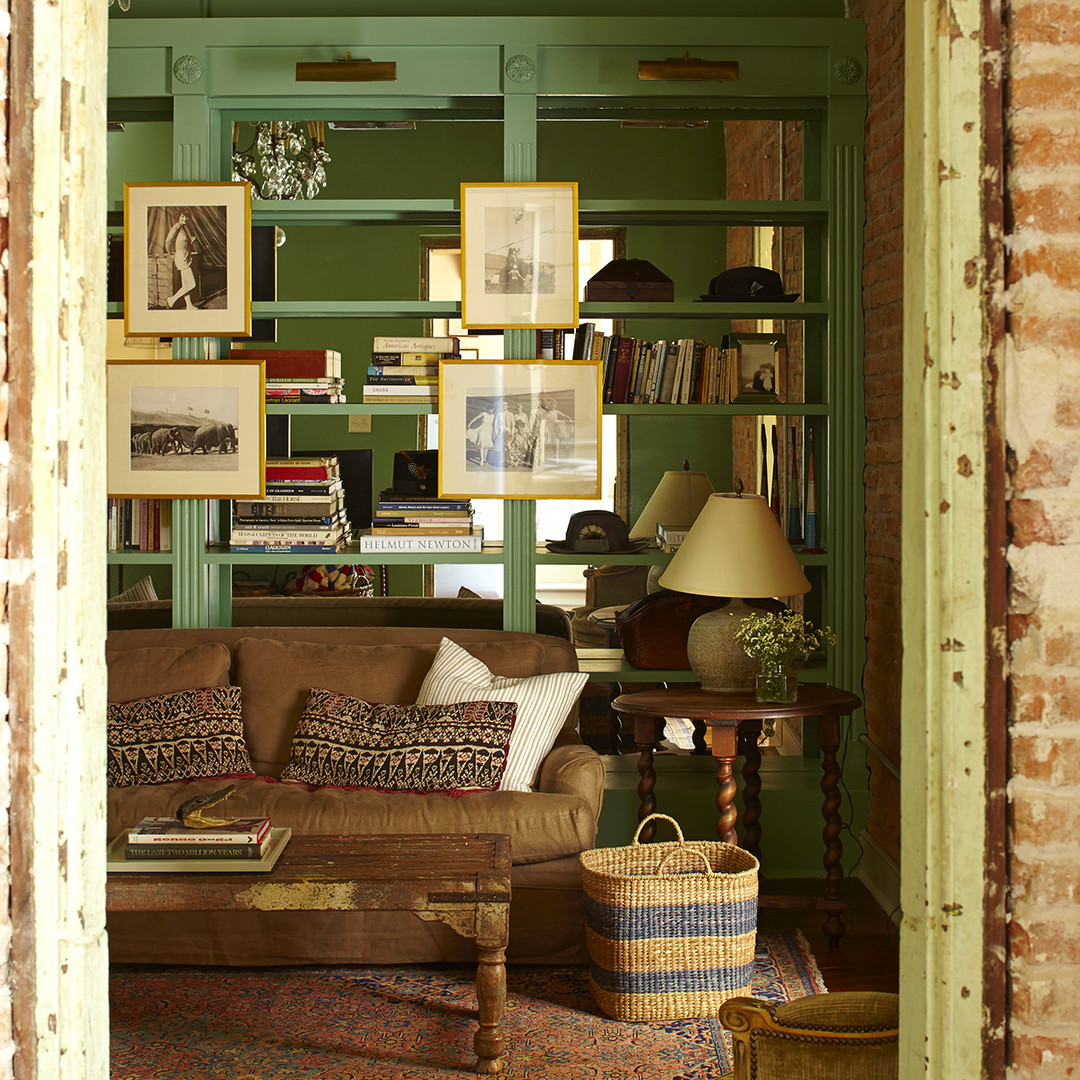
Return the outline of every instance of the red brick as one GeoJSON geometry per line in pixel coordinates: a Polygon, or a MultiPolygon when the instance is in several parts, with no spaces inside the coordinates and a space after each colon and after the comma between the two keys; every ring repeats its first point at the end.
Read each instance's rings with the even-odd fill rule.
{"type": "Polygon", "coordinates": [[[1042,346],[1061,350],[1074,355],[1080,336],[1080,317],[1061,314],[1051,316],[1016,314],[1010,319],[1010,333],[1014,343],[1019,348],[1042,346]]]}
{"type": "Polygon", "coordinates": [[[1056,785],[1080,783],[1080,740],[1057,737],[1053,739],[1044,736],[1020,737],[1014,735],[1010,743],[1011,772],[1015,776],[1021,776],[1028,781],[1052,783],[1056,785]]]}
{"type": "Polygon", "coordinates": [[[1013,695],[1013,706],[1011,718],[1014,725],[1037,721],[1044,723],[1065,722],[1070,723],[1080,720],[1080,678],[1071,678],[1061,674],[1047,675],[1014,673],[1011,680],[1013,695]]]}
{"type": "Polygon", "coordinates": [[[1026,1033],[1014,1036],[1009,1045],[1009,1064],[1018,1078],[1038,1076],[1039,1080],[1075,1080],[1080,1074],[1080,1036],[1072,1030],[1051,1035],[1042,1033],[1026,1033]]]}
{"type": "Polygon", "coordinates": [[[1074,289],[1080,277],[1080,246],[1054,240],[1013,255],[1009,267],[1009,281],[1014,282],[1028,274],[1044,274],[1055,284],[1068,289],[1074,289]]]}
{"type": "MultiPolygon", "coordinates": [[[[1052,129],[1033,119],[1024,119],[1017,121],[1014,116],[1010,131],[1010,165],[1016,170],[1046,170],[1070,165],[1080,160],[1080,131],[1052,129]]],[[[1011,182],[1016,184],[1015,173],[1011,182]]]]}
{"type": "Polygon", "coordinates": [[[1028,862],[1014,854],[1010,864],[1010,891],[1014,904],[1035,903],[1063,908],[1072,907],[1080,900],[1080,857],[1070,862],[1044,860],[1028,862]]]}
{"type": "Polygon", "coordinates": [[[1055,111],[1076,109],[1080,104],[1080,76],[1074,68],[1066,68],[1062,64],[1055,70],[1033,70],[1021,64],[1013,66],[1011,84],[1011,106],[1014,111],[1026,109],[1055,111]]]}
{"type": "Polygon", "coordinates": [[[1015,44],[1041,43],[1057,45],[1068,44],[1080,45],[1080,18],[1074,5],[1070,3],[1020,3],[1010,4],[1010,36],[1015,44]]]}
{"type": "Polygon", "coordinates": [[[1043,503],[1036,500],[1013,498],[1008,505],[1008,514],[1013,546],[1022,547],[1036,543],[1055,545],[1067,540],[1071,531],[1066,523],[1054,520],[1047,512],[1043,503]]]}
{"type": "Polygon", "coordinates": [[[1039,962],[1050,961],[1057,965],[1080,964],[1080,935],[1075,934],[1075,925],[1071,919],[1027,919],[1019,920],[1014,917],[1010,926],[1010,942],[1012,946],[1012,954],[1015,959],[1039,962]]]}
{"type": "MultiPolygon", "coordinates": [[[[1060,843],[1063,838],[1080,834],[1080,803],[1059,797],[1041,796],[1028,789],[1021,794],[1014,796],[1012,806],[1014,842],[1020,842],[1040,845],[1060,843]]],[[[1076,934],[1073,951],[1067,958],[1069,962],[1080,961],[1080,934],[1076,934]]]]}

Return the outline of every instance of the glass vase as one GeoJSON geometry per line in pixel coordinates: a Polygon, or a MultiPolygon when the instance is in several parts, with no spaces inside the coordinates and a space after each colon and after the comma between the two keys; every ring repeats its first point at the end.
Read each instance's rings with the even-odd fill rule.
{"type": "Polygon", "coordinates": [[[766,662],[762,661],[761,670],[756,676],[756,700],[760,702],[794,703],[798,695],[798,681],[794,669],[789,665],[782,662],[766,662]]]}

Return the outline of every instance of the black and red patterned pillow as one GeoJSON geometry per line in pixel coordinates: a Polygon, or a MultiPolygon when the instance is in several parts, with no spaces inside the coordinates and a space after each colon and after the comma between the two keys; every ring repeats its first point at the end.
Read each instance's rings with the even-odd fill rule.
{"type": "Polygon", "coordinates": [[[107,705],[107,784],[114,787],[157,784],[204,778],[249,778],[254,776],[244,739],[240,707],[242,690],[237,685],[184,690],[173,693],[107,705]]]}
{"type": "Polygon", "coordinates": [[[449,705],[373,704],[328,690],[311,689],[294,737],[289,760],[280,779],[313,785],[415,793],[497,790],[505,767],[517,707],[511,702],[465,702],[449,705]]]}

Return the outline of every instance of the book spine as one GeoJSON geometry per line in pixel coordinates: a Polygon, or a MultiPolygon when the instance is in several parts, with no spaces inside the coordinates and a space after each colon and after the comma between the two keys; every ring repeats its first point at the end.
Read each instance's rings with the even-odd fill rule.
{"type": "Polygon", "coordinates": [[[326,530],[338,523],[342,516],[336,513],[328,516],[281,515],[270,519],[260,516],[234,515],[231,519],[234,531],[248,531],[252,532],[267,531],[284,528],[295,529],[299,527],[326,530]]]}
{"type": "Polygon", "coordinates": [[[365,385],[438,385],[438,375],[390,375],[378,373],[374,374],[369,373],[365,385]]]}
{"type": "Polygon", "coordinates": [[[235,843],[191,843],[149,844],[127,843],[124,850],[126,860],[153,859],[220,858],[245,859],[260,859],[263,853],[261,844],[235,843]]]}
{"type": "Polygon", "coordinates": [[[330,479],[332,474],[324,467],[315,466],[290,468],[267,465],[264,479],[268,481],[288,481],[303,480],[326,481],[330,479]]]}
{"type": "Polygon", "coordinates": [[[394,536],[402,533],[418,535],[435,536],[471,536],[472,525],[456,526],[425,526],[418,523],[405,523],[393,525],[373,525],[369,532],[370,536],[394,536]]]}
{"type": "Polygon", "coordinates": [[[269,393],[264,396],[267,404],[311,404],[322,405],[347,403],[346,395],[339,393],[311,393],[304,392],[295,394],[269,393]]]}
{"type": "Polygon", "coordinates": [[[381,336],[374,336],[372,347],[374,352],[396,353],[414,351],[432,351],[438,353],[456,353],[459,345],[459,339],[454,336],[439,337],[381,336]]]}
{"type": "Polygon", "coordinates": [[[329,544],[317,544],[285,542],[267,543],[229,543],[230,552],[245,554],[280,554],[295,552],[307,554],[337,554],[345,547],[343,543],[329,544]]]}
{"type": "Polygon", "coordinates": [[[386,512],[390,513],[401,512],[405,514],[432,513],[452,513],[468,511],[472,508],[470,501],[452,502],[441,502],[435,503],[427,501],[385,501],[380,500],[377,505],[377,512],[386,512]]]}
{"type": "Polygon", "coordinates": [[[301,497],[286,496],[268,505],[262,502],[252,502],[238,501],[234,503],[234,520],[241,521],[245,519],[257,520],[292,519],[296,517],[308,517],[320,520],[327,520],[323,516],[341,504],[341,498],[332,496],[323,501],[317,500],[302,501],[301,497]]]}
{"type": "Polygon", "coordinates": [[[333,359],[340,360],[341,355],[340,351],[329,349],[276,349],[264,348],[238,349],[234,348],[229,351],[229,359],[257,357],[262,358],[280,357],[309,359],[314,358],[333,359]]]}
{"type": "Polygon", "coordinates": [[[477,536],[451,536],[447,537],[429,536],[365,536],[360,537],[360,552],[372,554],[377,553],[473,553],[482,551],[482,538],[477,536]]]}
{"type": "Polygon", "coordinates": [[[409,395],[419,397],[431,396],[438,393],[437,379],[435,383],[419,384],[371,384],[365,383],[362,388],[365,394],[371,394],[376,396],[384,394],[395,395],[409,395]]]}
{"type": "Polygon", "coordinates": [[[340,361],[329,357],[317,358],[267,356],[265,360],[265,378],[296,377],[340,377],[340,361]]]}
{"type": "Polygon", "coordinates": [[[423,351],[414,351],[410,352],[372,352],[371,357],[371,364],[389,367],[437,366],[439,359],[453,358],[443,353],[423,351]]]}
{"type": "Polygon", "coordinates": [[[367,372],[368,376],[379,376],[383,377],[392,376],[399,377],[438,376],[439,369],[437,364],[403,366],[399,364],[379,363],[373,362],[368,365],[367,372]]]}
{"type": "Polygon", "coordinates": [[[406,523],[429,524],[433,525],[440,524],[455,525],[472,523],[472,516],[464,513],[446,513],[433,512],[429,514],[383,513],[381,507],[376,513],[373,523],[380,524],[397,524],[406,523]]]}
{"type": "Polygon", "coordinates": [[[373,404],[399,404],[422,405],[435,405],[438,401],[438,395],[419,395],[389,394],[369,395],[365,394],[365,402],[373,404]]]}

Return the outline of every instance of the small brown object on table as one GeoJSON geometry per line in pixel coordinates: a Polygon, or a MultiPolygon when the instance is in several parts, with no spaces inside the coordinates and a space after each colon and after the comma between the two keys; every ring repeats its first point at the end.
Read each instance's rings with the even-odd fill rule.
{"type": "MultiPolygon", "coordinates": [[[[758,741],[764,719],[816,718],[822,759],[823,864],[826,877],[824,897],[811,903],[828,914],[823,929],[831,945],[837,946],[846,929],[840,914],[844,911],[842,855],[838,751],[840,740],[840,717],[849,715],[863,704],[856,694],[827,685],[799,684],[797,702],[787,704],[758,702],[754,693],[710,693],[699,689],[671,688],[619,695],[611,706],[620,715],[632,718],[635,743],[639,750],[639,822],[656,810],[654,750],[663,737],[664,717],[681,717],[705,722],[710,730],[712,754],[717,761],[717,830],[720,840],[737,845],[735,796],[737,788],[732,769],[737,752],[743,753],[744,848],[760,858],[760,769],[761,757],[758,741]]],[[[798,906],[807,901],[792,897],[763,895],[758,898],[761,906],[798,906]]],[[[642,830],[641,839],[649,841],[655,836],[655,825],[650,823],[642,830]]]]}
{"type": "Polygon", "coordinates": [[[439,921],[476,943],[479,955],[476,981],[479,1027],[474,1039],[478,1073],[492,1074],[501,1071],[503,1048],[501,1025],[506,1000],[505,955],[509,930],[510,872],[509,838],[505,835],[482,834],[462,836],[294,836],[270,873],[140,873],[137,864],[130,870],[107,875],[107,911],[205,911],[356,910],[411,911],[424,921],[439,921]]]}

